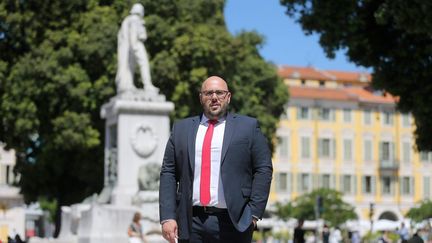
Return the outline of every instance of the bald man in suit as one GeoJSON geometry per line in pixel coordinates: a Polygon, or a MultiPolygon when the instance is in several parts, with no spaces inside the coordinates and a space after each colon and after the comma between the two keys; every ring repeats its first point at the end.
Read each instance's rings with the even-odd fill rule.
{"type": "Polygon", "coordinates": [[[164,238],[170,242],[189,242],[193,243],[204,242],[251,242],[253,230],[264,212],[268,199],[272,176],[271,152],[266,140],[261,131],[257,119],[227,112],[231,97],[227,84],[221,77],[211,76],[203,82],[199,96],[203,109],[203,115],[180,120],[174,124],[171,135],[167,144],[160,176],[160,219],[164,238]]]}

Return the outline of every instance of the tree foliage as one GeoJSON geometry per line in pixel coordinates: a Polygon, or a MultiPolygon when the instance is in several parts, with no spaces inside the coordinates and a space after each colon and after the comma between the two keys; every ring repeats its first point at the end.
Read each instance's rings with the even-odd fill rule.
{"type": "MultiPolygon", "coordinates": [[[[115,85],[117,34],[122,19],[128,15],[132,2],[119,0],[19,1],[7,0],[0,2],[0,139],[17,152],[16,172],[21,174],[19,185],[27,203],[42,197],[46,200],[56,201],[58,206],[75,203],[103,188],[103,146],[104,122],[100,117],[99,111],[102,104],[115,94],[115,85]]],[[[223,14],[224,1],[164,0],[159,1],[143,0],[146,12],[145,21],[149,37],[146,46],[150,58],[153,83],[177,106],[172,118],[176,119],[200,113],[198,94],[201,82],[209,75],[220,75],[227,80],[233,94],[232,110],[258,118],[269,141],[274,133],[278,119],[287,100],[286,88],[276,74],[276,67],[262,59],[257,49],[264,42],[257,33],[245,32],[232,36],[226,29],[223,14]]]]}
{"type": "Polygon", "coordinates": [[[398,106],[402,112],[411,112],[415,118],[416,129],[415,133],[417,146],[421,150],[432,150],[432,126],[430,126],[430,117],[432,117],[432,67],[432,41],[431,34],[432,18],[429,14],[432,10],[432,4],[428,1],[415,0],[411,1],[396,0],[280,0],[281,4],[287,7],[287,14],[297,19],[307,34],[316,33],[320,34],[320,43],[328,57],[334,57],[337,50],[346,49],[348,58],[355,64],[373,68],[373,84],[375,88],[385,90],[400,98],[398,106]]]}
{"type": "Polygon", "coordinates": [[[322,197],[323,209],[319,217],[323,219],[331,226],[338,226],[351,219],[357,219],[357,216],[354,210],[354,207],[343,201],[341,192],[330,189],[318,189],[308,193],[304,194],[285,204],[280,203],[276,204],[276,215],[280,218],[286,220],[289,218],[293,218],[309,220],[315,220],[315,209],[317,201],[316,202],[318,196],[322,197]]]}
{"type": "Polygon", "coordinates": [[[426,201],[422,201],[420,205],[417,207],[411,208],[406,214],[407,217],[417,222],[420,222],[426,219],[428,219],[432,218],[432,201],[428,200],[424,200],[426,201]]]}

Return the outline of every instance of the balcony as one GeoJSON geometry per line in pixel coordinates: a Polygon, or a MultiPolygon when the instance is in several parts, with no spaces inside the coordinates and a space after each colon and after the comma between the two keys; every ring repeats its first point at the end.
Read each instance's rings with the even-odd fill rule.
{"type": "Polygon", "coordinates": [[[399,169],[399,161],[397,160],[380,160],[379,164],[379,168],[380,174],[385,174],[389,175],[397,173],[399,169]]]}

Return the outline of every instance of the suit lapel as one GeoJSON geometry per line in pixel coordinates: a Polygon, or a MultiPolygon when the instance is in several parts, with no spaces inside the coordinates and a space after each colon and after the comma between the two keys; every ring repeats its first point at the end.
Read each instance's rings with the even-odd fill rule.
{"type": "Polygon", "coordinates": [[[195,146],[196,136],[198,129],[200,121],[200,117],[198,116],[192,118],[192,123],[189,130],[188,135],[188,149],[189,161],[192,171],[194,171],[195,163],[195,146]]]}
{"type": "Polygon", "coordinates": [[[226,120],[224,135],[222,148],[221,161],[221,167],[223,163],[224,163],[226,154],[228,149],[231,142],[231,139],[235,129],[236,123],[236,118],[235,114],[228,113],[226,120]]]}

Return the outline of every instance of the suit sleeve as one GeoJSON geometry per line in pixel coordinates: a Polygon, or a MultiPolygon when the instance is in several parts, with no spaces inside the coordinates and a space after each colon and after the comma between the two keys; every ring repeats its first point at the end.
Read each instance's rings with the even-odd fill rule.
{"type": "Polygon", "coordinates": [[[166,146],[165,152],[161,169],[160,175],[159,198],[160,222],[164,221],[168,219],[176,219],[176,190],[177,186],[176,173],[175,152],[174,139],[175,130],[175,126],[174,126],[171,134],[166,146]]]}
{"type": "Polygon", "coordinates": [[[250,200],[249,205],[252,211],[252,215],[253,215],[259,218],[262,218],[268,199],[270,190],[271,183],[273,170],[271,158],[271,153],[267,141],[265,137],[262,133],[259,126],[257,121],[253,133],[253,137],[251,150],[252,156],[253,176],[251,197],[250,200]]]}

